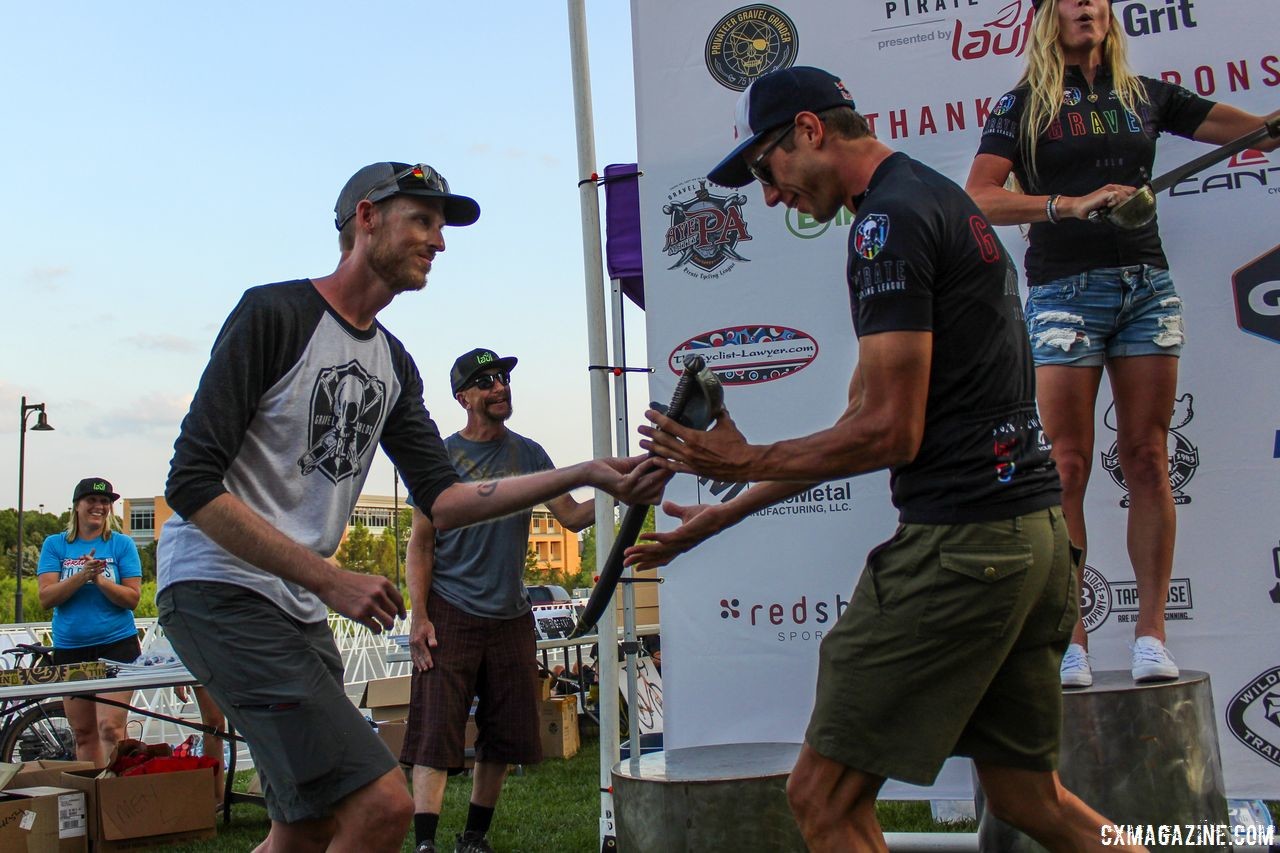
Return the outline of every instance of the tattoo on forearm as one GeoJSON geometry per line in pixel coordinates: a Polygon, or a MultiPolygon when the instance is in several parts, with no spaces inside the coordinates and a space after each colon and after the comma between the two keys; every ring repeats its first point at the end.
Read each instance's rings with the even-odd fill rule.
{"type": "Polygon", "coordinates": [[[477,494],[481,497],[488,497],[494,494],[497,488],[497,482],[487,482],[480,484],[477,488],[477,494]]]}

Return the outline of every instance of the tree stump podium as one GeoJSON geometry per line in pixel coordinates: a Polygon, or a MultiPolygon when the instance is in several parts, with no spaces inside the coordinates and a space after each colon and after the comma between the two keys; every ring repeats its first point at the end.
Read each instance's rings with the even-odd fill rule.
{"type": "MultiPolygon", "coordinates": [[[[1136,685],[1128,671],[1096,671],[1092,687],[1064,690],[1060,775],[1066,787],[1117,825],[1228,824],[1228,813],[1209,677],[1205,672],[1184,671],[1176,681],[1136,685]]],[[[1043,853],[1044,848],[980,807],[979,847],[986,853],[1043,853]]],[[[1184,850],[1183,846],[1169,847],[1149,844],[1151,851],[1184,850]]]]}
{"type": "Polygon", "coordinates": [[[629,761],[619,762],[612,770],[618,846],[621,853],[679,853],[683,851],[715,851],[760,850],[803,853],[805,845],[788,807],[785,793],[786,783],[799,751],[799,744],[751,743],[706,746],[669,750],[641,756],[637,773],[629,761]]]}

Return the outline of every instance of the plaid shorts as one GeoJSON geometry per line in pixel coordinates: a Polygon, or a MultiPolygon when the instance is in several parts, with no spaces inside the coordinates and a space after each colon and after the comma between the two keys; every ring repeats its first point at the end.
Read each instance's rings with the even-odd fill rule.
{"type": "Polygon", "coordinates": [[[438,644],[432,651],[433,669],[413,672],[407,733],[400,758],[402,763],[441,769],[461,768],[464,764],[465,732],[473,697],[478,697],[475,759],[480,762],[531,765],[542,760],[534,619],[531,612],[509,620],[472,616],[432,593],[427,600],[427,613],[434,627],[438,644]]]}

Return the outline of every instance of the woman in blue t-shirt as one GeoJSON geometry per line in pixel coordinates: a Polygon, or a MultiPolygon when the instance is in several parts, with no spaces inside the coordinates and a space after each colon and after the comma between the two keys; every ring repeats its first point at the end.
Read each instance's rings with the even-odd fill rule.
{"type": "MultiPolygon", "coordinates": [[[[1095,405],[1103,367],[1107,370],[1114,398],[1119,461],[1130,500],[1127,543],[1140,598],[1132,656],[1132,676],[1139,682],[1174,679],[1180,671],[1165,646],[1164,613],[1173,562],[1176,519],[1169,474],[1168,434],[1175,403],[1178,358],[1184,339],[1182,304],[1173,287],[1155,220],[1131,231],[1090,220],[1089,213],[1118,205],[1149,179],[1158,135],[1164,132],[1219,145],[1258,128],[1264,119],[1228,105],[1208,101],[1179,86],[1133,73],[1127,62],[1124,29],[1105,0],[1033,0],[1035,8],[1026,69],[1018,86],[994,103],[965,188],[994,225],[1029,224],[1025,269],[1029,288],[1026,316],[1036,366],[1037,402],[1063,484],[1063,510],[1073,543],[1086,547],[1083,501],[1094,452],[1095,405]],[[1018,192],[1005,188],[1012,174],[1018,192]]],[[[1081,688],[1092,683],[1085,627],[1078,623],[1062,664],[1062,685],[1081,688]]],[[[1273,140],[1257,146],[1266,151],[1276,147],[1273,140]]]]}
{"type": "MultiPolygon", "coordinates": [[[[108,481],[97,476],[80,480],[73,493],[73,505],[67,532],[48,536],[43,545],[38,571],[40,606],[54,609],[52,625],[55,664],[63,664],[101,660],[132,662],[141,654],[133,612],[140,598],[141,568],[136,546],[128,536],[114,532],[113,502],[119,497],[108,481]]],[[[63,704],[76,738],[77,758],[103,767],[118,741],[125,736],[127,710],[85,699],[67,698],[63,704]]],[[[103,698],[127,703],[131,692],[103,694],[103,698]]]]}

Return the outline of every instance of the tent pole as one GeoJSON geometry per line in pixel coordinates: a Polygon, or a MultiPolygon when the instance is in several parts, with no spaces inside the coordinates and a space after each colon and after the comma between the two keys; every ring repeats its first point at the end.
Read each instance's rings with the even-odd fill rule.
{"type": "MultiPolygon", "coordinates": [[[[611,769],[619,754],[618,731],[619,671],[616,652],[617,620],[616,609],[607,607],[598,624],[598,654],[600,734],[600,839],[602,846],[607,835],[614,836],[611,769]]],[[[594,180],[579,184],[582,231],[589,364],[607,364],[603,263],[598,190],[594,180]]],[[[585,0],[567,0],[579,177],[583,180],[596,176],[593,110],[592,106],[585,8],[585,0]]],[[[607,378],[601,370],[589,371],[593,454],[597,458],[611,455],[610,417],[607,378]]],[[[612,546],[614,535],[614,508],[609,495],[597,492],[595,505],[596,565],[601,568],[612,546]]]]}

